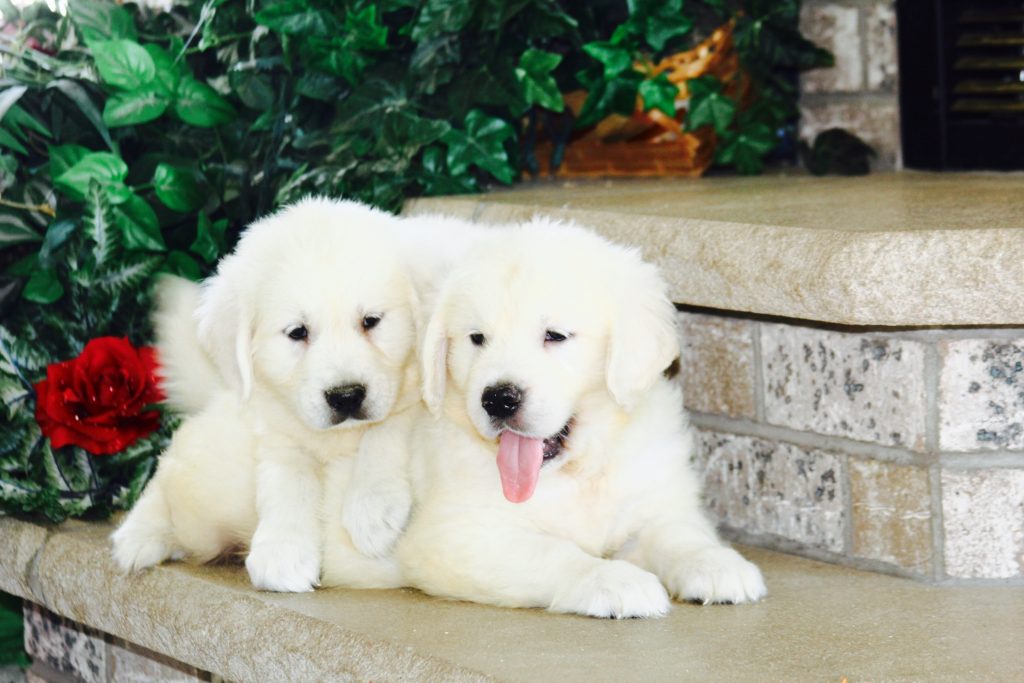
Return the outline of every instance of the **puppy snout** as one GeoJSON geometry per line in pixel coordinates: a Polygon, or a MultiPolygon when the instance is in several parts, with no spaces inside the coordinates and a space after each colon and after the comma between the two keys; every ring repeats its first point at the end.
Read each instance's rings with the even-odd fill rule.
{"type": "Polygon", "coordinates": [[[344,419],[355,416],[360,412],[366,395],[366,387],[361,384],[350,384],[333,388],[325,392],[325,399],[337,417],[344,419]]]}
{"type": "Polygon", "coordinates": [[[506,419],[515,415],[520,408],[523,398],[523,391],[515,385],[509,383],[489,386],[483,391],[481,402],[484,409],[491,418],[498,419],[506,419]]]}

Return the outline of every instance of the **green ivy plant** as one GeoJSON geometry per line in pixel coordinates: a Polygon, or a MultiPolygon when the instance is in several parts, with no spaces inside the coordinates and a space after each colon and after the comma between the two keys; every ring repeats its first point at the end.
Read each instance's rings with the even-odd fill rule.
{"type": "Polygon", "coordinates": [[[790,70],[825,62],[795,31],[796,0],[775,3],[746,0],[739,9],[708,1],[599,0],[576,4],[557,0],[189,0],[164,13],[107,0],[68,3],[69,15],[54,14],[42,2],[20,9],[0,0],[0,11],[9,30],[0,36],[0,386],[0,513],[39,512],[54,520],[126,507],[137,497],[175,423],[167,414],[162,429],[114,456],[93,457],[77,447],[53,449],[35,423],[33,385],[45,375],[46,365],[75,357],[91,338],[127,335],[136,345],[149,342],[150,289],[155,275],[166,272],[198,280],[231,247],[243,226],[278,205],[311,193],[350,197],[395,211],[407,196],[475,192],[489,185],[512,183],[531,162],[530,137],[539,116],[566,127],[588,125],[610,111],[631,111],[638,93],[648,106],[675,113],[675,88],[664,77],[650,78],[632,68],[637,54],[657,55],[688,45],[700,33],[735,15],[737,44],[762,93],[753,106],[742,109],[713,78],[695,84],[688,126],[713,125],[722,137],[719,161],[751,172],[777,143],[777,132],[795,112],[790,70]],[[561,94],[583,86],[591,92],[578,122],[565,110],[561,94]]]}

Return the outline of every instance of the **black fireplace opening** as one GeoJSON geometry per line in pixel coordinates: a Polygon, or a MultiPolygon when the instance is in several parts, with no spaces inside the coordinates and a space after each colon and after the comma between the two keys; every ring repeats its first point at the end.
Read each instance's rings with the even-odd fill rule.
{"type": "Polygon", "coordinates": [[[904,165],[911,168],[950,170],[988,169],[999,170],[1024,169],[1024,1],[897,0],[901,125],[904,165]]]}

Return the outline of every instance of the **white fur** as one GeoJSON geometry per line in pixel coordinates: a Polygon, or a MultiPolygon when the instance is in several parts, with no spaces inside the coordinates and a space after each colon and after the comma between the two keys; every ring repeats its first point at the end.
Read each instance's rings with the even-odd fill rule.
{"type": "MultiPolygon", "coordinates": [[[[397,219],[353,203],[309,198],[251,226],[196,299],[188,284],[170,281],[157,317],[162,357],[167,358],[168,393],[189,415],[161,458],[156,476],[113,537],[115,559],[124,570],[136,570],[170,558],[186,557],[205,562],[235,547],[249,547],[246,565],[255,587],[281,591],[308,591],[320,581],[382,587],[401,583],[394,561],[362,557],[341,525],[343,498],[361,442],[376,450],[364,457],[377,461],[385,474],[366,477],[373,482],[403,468],[406,455],[380,421],[416,405],[415,320],[418,301],[397,243],[397,219]],[[366,385],[365,417],[335,424],[324,392],[355,382],[366,385]],[[308,328],[307,341],[291,340],[286,333],[300,323],[308,328]],[[379,325],[366,332],[361,324],[367,314],[382,315],[379,325]]],[[[383,513],[369,509],[367,517],[382,516],[382,524],[368,530],[357,520],[363,543],[379,554],[386,550],[408,513],[409,495],[370,503],[385,508],[383,513]],[[375,537],[390,532],[390,540],[375,537]]]]}
{"type": "Polygon", "coordinates": [[[742,602],[760,599],[766,590],[758,569],[722,543],[701,508],[697,482],[688,464],[695,444],[677,383],[661,375],[679,353],[673,309],[660,276],[633,251],[618,247],[580,228],[536,221],[519,229],[501,230],[480,239],[447,280],[425,334],[421,356],[425,401],[439,419],[421,419],[414,429],[411,480],[417,507],[395,553],[410,584],[435,595],[517,607],[534,607],[600,617],[657,617],[669,611],[670,597],[705,602],[742,602]],[[528,436],[549,437],[574,419],[566,450],[543,468],[532,499],[517,505],[504,499],[495,462],[498,432],[480,405],[483,388],[504,381],[524,387],[526,397],[514,429],[528,436]],[[563,343],[544,342],[546,329],[569,335],[563,343]],[[472,344],[468,335],[479,332],[487,338],[483,347],[472,344]]]}

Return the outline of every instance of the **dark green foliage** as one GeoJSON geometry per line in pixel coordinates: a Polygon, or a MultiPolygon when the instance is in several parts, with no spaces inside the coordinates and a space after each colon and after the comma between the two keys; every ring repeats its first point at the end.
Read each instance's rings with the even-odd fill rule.
{"type": "Polygon", "coordinates": [[[24,649],[22,606],[21,599],[5,593],[0,593],[0,667],[4,666],[15,665],[25,668],[31,663],[24,649]]]}
{"type": "Polygon", "coordinates": [[[876,156],[875,150],[856,136],[842,129],[832,128],[818,133],[811,147],[802,141],[800,148],[800,154],[805,167],[814,175],[836,174],[843,175],[864,175],[870,173],[870,160],[876,156]]]}

